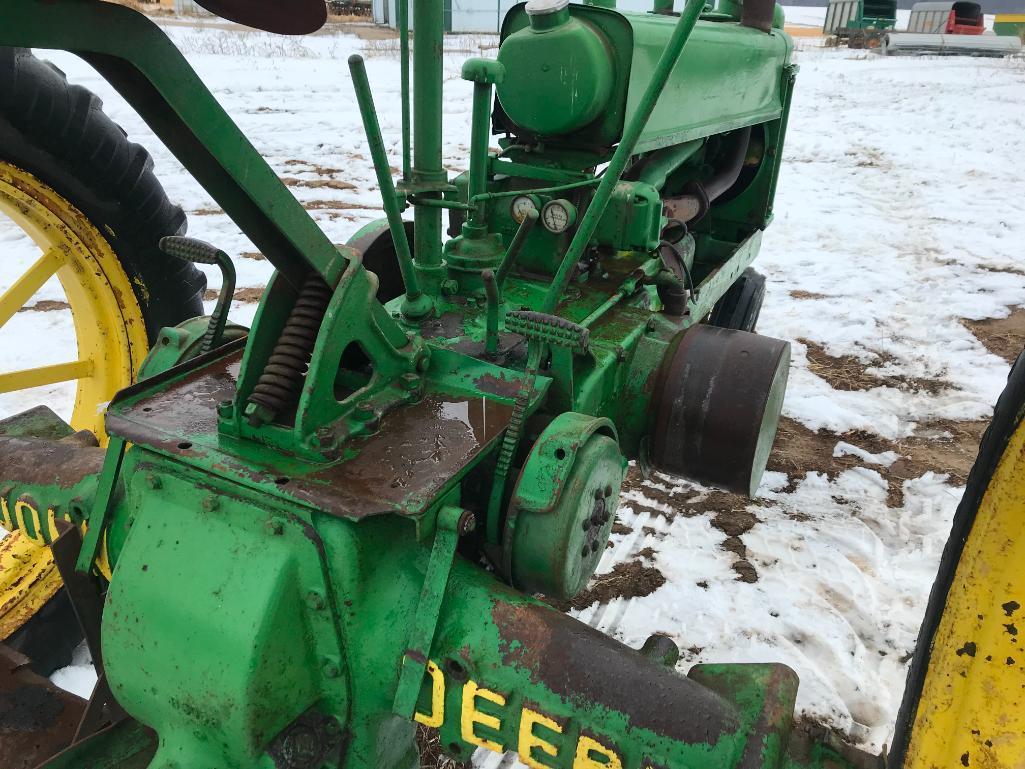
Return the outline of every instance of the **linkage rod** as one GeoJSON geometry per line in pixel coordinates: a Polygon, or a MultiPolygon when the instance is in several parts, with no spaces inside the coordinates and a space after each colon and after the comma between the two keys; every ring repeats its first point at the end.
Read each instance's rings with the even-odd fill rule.
{"type": "Polygon", "coordinates": [[[409,182],[411,174],[410,136],[410,92],[409,69],[409,43],[408,0],[397,0],[397,22],[400,39],[400,72],[401,80],[400,84],[402,141],[402,178],[404,182],[409,182]]]}
{"type": "Polygon", "coordinates": [[[398,199],[391,176],[387,156],[363,58],[355,54],[350,56],[348,62],[364,127],[383,200],[383,206],[389,225],[405,289],[405,298],[402,309],[403,314],[412,317],[422,317],[430,312],[432,302],[422,293],[400,212],[398,199]]]}

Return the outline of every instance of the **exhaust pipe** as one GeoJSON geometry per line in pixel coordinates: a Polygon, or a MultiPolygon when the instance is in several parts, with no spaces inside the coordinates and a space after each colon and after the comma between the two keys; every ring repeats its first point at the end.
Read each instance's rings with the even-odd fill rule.
{"type": "Polygon", "coordinates": [[[771,31],[775,7],[775,0],[743,0],[740,24],[744,26],[751,27],[767,33],[771,31]]]}

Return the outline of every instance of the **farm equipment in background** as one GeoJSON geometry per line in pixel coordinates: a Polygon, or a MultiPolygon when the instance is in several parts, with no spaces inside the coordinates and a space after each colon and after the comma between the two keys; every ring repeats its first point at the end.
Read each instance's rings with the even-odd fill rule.
{"type": "Polygon", "coordinates": [[[989,35],[985,35],[984,17],[981,6],[977,3],[964,0],[932,0],[917,3],[912,7],[907,30],[902,32],[892,32],[886,35],[880,51],[887,55],[927,54],[1001,57],[1018,53],[1021,49],[1021,42],[1012,38],[989,35]]]}
{"type": "Polygon", "coordinates": [[[1006,36],[1017,37],[1025,44],[1025,13],[1019,13],[1017,14],[997,14],[995,17],[993,30],[996,35],[1001,36],[1006,36]]]}
{"type": "Polygon", "coordinates": [[[835,45],[845,43],[851,48],[858,49],[879,47],[884,34],[896,25],[897,0],[829,0],[822,32],[830,37],[830,42],[835,45]]]}
{"type": "MultiPolygon", "coordinates": [[[[798,677],[783,664],[701,664],[680,676],[676,644],[658,634],[633,651],[531,596],[570,597],[586,585],[609,538],[627,460],[746,493],[755,491],[772,443],[786,382],[790,346],[754,333],[764,284],[749,268],[769,222],[796,69],[772,1],[722,2],[713,14],[691,0],[677,18],[660,1],[649,15],[549,0],[516,6],[505,20],[498,59],[466,61],[461,74],[474,85],[469,171],[451,180],[442,165],[443,1],[414,3],[413,94],[404,3],[400,3],[402,175],[394,185],[363,61],[349,62],[387,217],[334,247],[260,157],[160,29],[135,10],[97,0],[19,0],[0,7],[5,74],[0,81],[0,203],[45,249],[40,261],[0,299],[11,314],[54,271],[85,313],[83,331],[102,322],[108,355],[3,375],[7,388],[78,378],[79,404],[70,426],[42,407],[0,422],[0,523],[15,532],[5,542],[4,620],[21,651],[0,655],[0,765],[62,769],[410,769],[417,766],[416,725],[436,731],[443,752],[465,761],[476,748],[517,751],[529,766],[573,769],[683,767],[871,767],[879,760],[793,725],[798,677]],[[30,55],[29,48],[70,50],[83,58],[114,86],[276,268],[249,332],[226,323],[235,275],[228,254],[191,237],[151,175],[148,157],[102,116],[94,98],[30,55]],[[70,608],[100,676],[88,704],[60,691],[38,674],[52,668],[70,608]],[[211,317],[190,317],[201,287],[196,263],[219,267],[223,286],[211,317]],[[455,234],[442,242],[442,212],[455,234]]],[[[273,32],[306,33],[325,22],[322,1],[205,0],[220,15],[273,32]]],[[[975,487],[1016,494],[1023,475],[996,462],[1007,447],[1021,446],[1021,365],[999,412],[975,487]]],[[[1022,580],[1011,564],[970,598],[979,647],[984,649],[1022,580]]],[[[954,734],[999,766],[1021,755],[1017,716],[993,711],[979,732],[954,734]]],[[[945,643],[965,629],[935,622],[914,668],[927,695],[948,676],[945,643]]],[[[905,707],[904,767],[951,765],[950,751],[918,746],[919,723],[935,723],[914,695],[905,707]]],[[[974,542],[975,510],[960,516],[965,553],[993,559],[992,541],[974,542]]],[[[969,669],[964,686],[993,686],[989,671],[969,669]]],[[[1001,668],[1001,685],[1016,693],[1020,668],[1001,668]]],[[[950,596],[975,581],[951,569],[950,596]]]]}
{"type": "Polygon", "coordinates": [[[985,30],[984,17],[980,4],[963,0],[931,0],[927,2],[916,2],[912,7],[906,32],[924,34],[967,35],[981,35],[985,30]]]}

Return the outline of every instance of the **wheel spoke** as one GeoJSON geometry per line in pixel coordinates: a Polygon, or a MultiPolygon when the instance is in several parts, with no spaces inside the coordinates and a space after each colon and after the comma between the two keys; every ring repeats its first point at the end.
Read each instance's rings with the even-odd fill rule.
{"type": "Polygon", "coordinates": [[[91,376],[93,369],[93,360],[80,360],[76,361],[49,365],[0,374],[0,394],[68,381],[76,380],[85,377],[91,376]]]}
{"type": "Polygon", "coordinates": [[[4,325],[58,270],[62,262],[62,253],[59,249],[53,248],[44,253],[0,298],[0,328],[4,325]]]}

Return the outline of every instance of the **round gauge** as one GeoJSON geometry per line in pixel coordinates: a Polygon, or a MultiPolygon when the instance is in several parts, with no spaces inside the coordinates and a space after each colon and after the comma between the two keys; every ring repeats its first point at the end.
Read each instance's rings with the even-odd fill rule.
{"type": "Polygon", "coordinates": [[[513,219],[518,223],[522,223],[527,217],[530,210],[538,210],[540,207],[540,201],[536,196],[527,194],[525,195],[520,195],[514,198],[510,207],[510,213],[513,219]]]}
{"type": "Polygon", "coordinates": [[[541,212],[542,223],[547,230],[553,233],[558,234],[565,232],[576,222],[576,209],[568,200],[558,199],[547,202],[541,212]]]}

